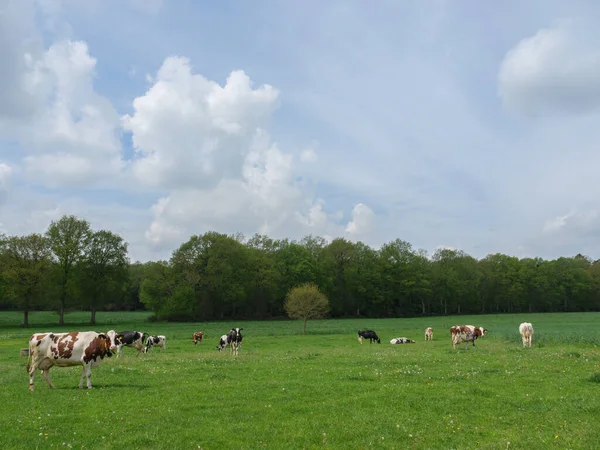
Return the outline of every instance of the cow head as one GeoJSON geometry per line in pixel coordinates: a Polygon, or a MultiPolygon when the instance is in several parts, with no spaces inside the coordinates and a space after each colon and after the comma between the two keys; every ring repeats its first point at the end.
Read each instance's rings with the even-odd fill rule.
{"type": "Polygon", "coordinates": [[[108,356],[112,356],[112,352],[116,349],[116,346],[120,344],[120,342],[115,330],[110,330],[104,334],[100,335],[103,336],[108,339],[107,343],[109,352],[108,356]]]}

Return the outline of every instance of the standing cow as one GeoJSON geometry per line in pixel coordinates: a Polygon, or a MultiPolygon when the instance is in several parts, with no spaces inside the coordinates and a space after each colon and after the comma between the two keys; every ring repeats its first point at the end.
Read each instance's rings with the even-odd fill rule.
{"type": "Polygon", "coordinates": [[[204,333],[200,331],[198,332],[193,333],[193,340],[195,346],[198,342],[202,342],[203,340],[204,333]]]}
{"type": "Polygon", "coordinates": [[[374,341],[378,343],[379,344],[381,343],[380,339],[374,331],[370,330],[358,330],[358,342],[362,344],[363,339],[369,339],[370,343],[370,344],[374,341]]]}
{"type": "Polygon", "coordinates": [[[110,358],[116,347],[116,334],[113,329],[105,333],[99,333],[92,331],[85,332],[51,333],[47,334],[39,333],[32,335],[29,341],[29,356],[27,362],[27,371],[29,375],[29,390],[34,391],[34,376],[37,369],[41,370],[46,381],[51,388],[55,388],[49,377],[49,371],[53,366],[66,367],[79,365],[83,366],[79,386],[81,390],[85,377],[88,390],[92,389],[91,378],[91,369],[99,365],[106,356],[110,358]]]}
{"type": "Polygon", "coordinates": [[[426,341],[434,339],[433,338],[433,331],[432,327],[427,327],[425,330],[425,339],[426,341]]]}
{"type": "Polygon", "coordinates": [[[143,332],[135,331],[123,331],[117,333],[116,337],[117,343],[117,358],[119,358],[122,351],[122,347],[128,347],[135,348],[139,351],[137,352],[136,357],[144,350],[144,345],[146,341],[148,334],[143,332]]]}
{"type": "Polygon", "coordinates": [[[458,325],[450,328],[452,340],[453,349],[456,349],[456,345],[465,342],[466,344],[466,349],[468,349],[468,342],[472,342],[473,346],[475,346],[475,340],[480,337],[484,337],[487,329],[481,327],[477,327],[470,325],[458,325]]]}
{"type": "Polygon", "coordinates": [[[534,332],[532,324],[527,322],[522,322],[519,327],[519,331],[521,335],[524,348],[525,347],[531,347],[532,343],[532,339],[534,332]]]}
{"type": "Polygon", "coordinates": [[[228,339],[228,335],[222,335],[220,338],[219,345],[218,343],[217,349],[219,352],[221,351],[229,345],[228,339]]]}
{"type": "Polygon", "coordinates": [[[146,344],[144,349],[144,353],[147,353],[151,348],[155,346],[160,347],[165,351],[166,351],[166,336],[162,335],[157,335],[159,336],[149,336],[146,340],[146,344]]]}

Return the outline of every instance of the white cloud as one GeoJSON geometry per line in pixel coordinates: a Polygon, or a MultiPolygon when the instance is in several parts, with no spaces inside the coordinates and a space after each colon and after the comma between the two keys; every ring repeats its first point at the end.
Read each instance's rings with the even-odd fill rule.
{"type": "Polygon", "coordinates": [[[0,204],[2,204],[6,194],[8,192],[10,185],[13,171],[12,167],[4,163],[0,163],[0,204]]]}
{"type": "Polygon", "coordinates": [[[300,155],[300,160],[305,163],[311,164],[316,162],[318,158],[316,151],[312,148],[308,148],[304,150],[303,150],[300,155]]]}
{"type": "Polygon", "coordinates": [[[372,224],[373,226],[374,215],[373,211],[366,205],[362,203],[358,203],[354,208],[352,212],[352,219],[347,225],[345,231],[353,237],[366,236],[371,230],[372,224]]]}
{"type": "Polygon", "coordinates": [[[500,67],[499,78],[499,91],[504,105],[508,108],[524,114],[585,113],[598,110],[600,105],[600,48],[597,31],[592,27],[591,33],[586,23],[581,21],[564,21],[557,26],[540,30],[533,36],[523,39],[507,53],[500,67]]]}

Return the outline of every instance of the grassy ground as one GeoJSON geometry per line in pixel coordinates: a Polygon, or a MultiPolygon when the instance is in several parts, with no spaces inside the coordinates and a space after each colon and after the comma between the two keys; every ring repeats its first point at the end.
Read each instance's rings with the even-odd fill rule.
{"type": "Polygon", "coordinates": [[[381,448],[408,449],[546,449],[550,448],[595,449],[600,445],[600,352],[599,313],[470,316],[409,319],[332,320],[309,322],[307,336],[300,336],[300,322],[254,322],[179,324],[146,322],[144,313],[98,313],[99,326],[87,326],[88,314],[67,315],[68,327],[56,328],[56,314],[32,313],[30,330],[19,328],[20,314],[0,313],[0,449],[18,448],[245,449],[272,448],[280,449],[325,448],[348,449],[381,448]],[[36,375],[36,392],[29,393],[24,357],[18,356],[33,331],[112,330],[136,329],[167,336],[167,352],[156,349],[136,359],[134,349],[124,348],[122,359],[110,358],[92,372],[93,391],[77,389],[81,368],[53,368],[50,373],[57,390],[51,390],[40,375],[36,375]],[[489,328],[489,335],[477,341],[475,348],[452,350],[449,326],[466,323],[489,328]],[[217,340],[232,326],[244,327],[244,344],[237,358],[216,351],[217,340]],[[523,350],[517,328],[524,319],[533,323],[535,331],[533,348],[523,350]],[[382,339],[382,345],[357,342],[356,329],[375,329],[382,339]],[[417,340],[416,344],[391,346],[389,340],[400,335],[417,340]],[[194,347],[191,337],[194,330],[205,331],[206,341],[194,347]],[[423,331],[426,326],[434,327],[434,342],[424,342],[423,331]]]}

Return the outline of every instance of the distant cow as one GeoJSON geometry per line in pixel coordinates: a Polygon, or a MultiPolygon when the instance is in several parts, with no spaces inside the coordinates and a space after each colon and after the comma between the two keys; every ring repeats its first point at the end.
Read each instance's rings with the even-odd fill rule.
{"type": "Polygon", "coordinates": [[[198,342],[202,342],[204,333],[200,331],[198,332],[193,333],[193,340],[195,346],[198,342]]]}
{"type": "Polygon", "coordinates": [[[144,353],[147,353],[152,347],[157,346],[163,348],[164,351],[166,351],[166,337],[163,335],[160,335],[156,336],[150,336],[146,339],[146,343],[144,349],[144,353]]]}
{"type": "Polygon", "coordinates": [[[415,343],[415,341],[407,338],[405,337],[397,337],[399,338],[395,338],[390,341],[390,344],[400,344],[415,343]]]}
{"type": "Polygon", "coordinates": [[[116,337],[117,343],[117,357],[120,357],[122,351],[122,347],[126,346],[127,347],[135,348],[138,350],[137,357],[144,349],[144,345],[146,341],[148,334],[143,332],[135,331],[123,331],[117,333],[116,337]]]}
{"type": "Polygon", "coordinates": [[[481,327],[477,327],[470,325],[458,325],[450,328],[453,348],[455,349],[457,344],[465,342],[466,344],[466,349],[468,349],[468,342],[472,342],[473,346],[475,346],[475,340],[480,337],[484,337],[487,329],[481,327]]]}
{"type": "Polygon", "coordinates": [[[525,347],[531,347],[532,343],[532,339],[534,332],[532,324],[527,322],[522,322],[519,327],[519,331],[521,335],[524,348],[525,347]]]}
{"type": "Polygon", "coordinates": [[[232,328],[227,335],[227,338],[230,345],[230,349],[236,356],[240,348],[241,348],[243,337],[241,333],[242,328],[232,328]]]}
{"type": "Polygon", "coordinates": [[[371,345],[372,341],[376,341],[379,345],[381,343],[380,339],[374,331],[370,330],[358,330],[358,341],[362,344],[363,339],[369,339],[371,345]]]}
{"type": "Polygon", "coordinates": [[[29,343],[29,355],[27,363],[27,371],[29,375],[29,390],[34,391],[34,376],[37,369],[41,370],[46,381],[51,388],[55,388],[49,377],[49,371],[53,366],[64,367],[79,365],[83,366],[79,387],[81,390],[85,378],[88,389],[92,388],[91,379],[91,369],[99,365],[106,356],[110,358],[116,347],[115,331],[111,330],[106,333],[98,333],[93,331],[83,332],[55,333],[37,333],[31,336],[29,343]]]}
{"type": "Polygon", "coordinates": [[[427,327],[425,330],[425,340],[432,340],[433,336],[433,331],[432,327],[427,327]]]}
{"type": "Polygon", "coordinates": [[[228,335],[222,335],[220,339],[219,344],[216,349],[220,352],[221,351],[229,345],[228,339],[228,335]]]}

